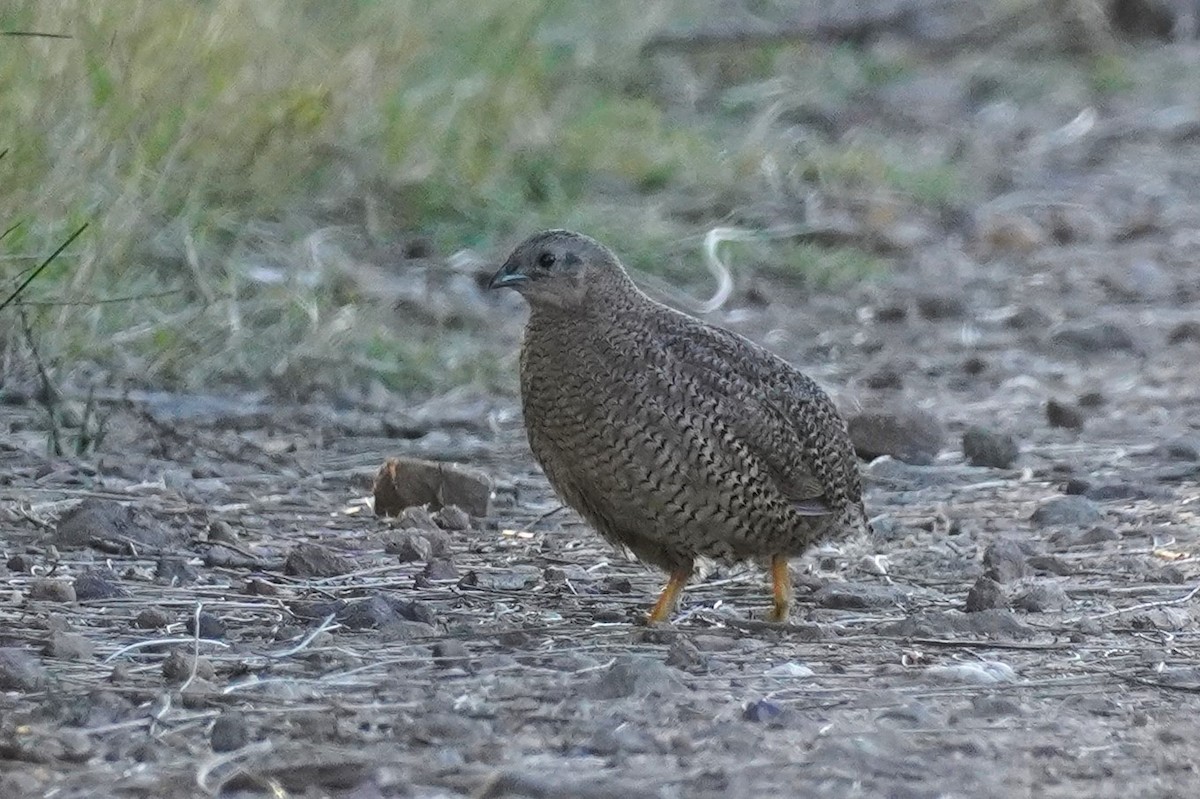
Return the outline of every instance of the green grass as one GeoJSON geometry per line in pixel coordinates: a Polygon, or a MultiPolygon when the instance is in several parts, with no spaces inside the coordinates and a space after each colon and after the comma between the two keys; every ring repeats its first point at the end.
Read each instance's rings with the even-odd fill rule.
{"type": "Polygon", "coordinates": [[[807,181],[835,190],[859,190],[883,187],[927,205],[949,204],[963,197],[965,190],[961,175],[952,164],[941,162],[927,163],[893,150],[893,146],[881,139],[868,142],[859,141],[831,146],[811,146],[801,153],[801,174],[807,181]]]}
{"type": "Polygon", "coordinates": [[[1136,87],[1137,81],[1128,61],[1117,53],[1102,53],[1089,58],[1086,67],[1086,77],[1089,85],[1093,92],[1102,97],[1131,91],[1136,87]]]}
{"type": "MultiPolygon", "coordinates": [[[[340,385],[378,379],[399,390],[436,391],[465,380],[491,381],[495,359],[470,343],[487,331],[399,324],[389,306],[312,261],[306,243],[315,230],[351,227],[375,246],[419,234],[443,257],[467,247],[493,257],[499,245],[542,226],[576,226],[606,239],[639,269],[697,282],[707,279],[699,260],[663,257],[722,219],[682,221],[666,210],[679,197],[752,198],[763,156],[781,153],[776,142],[748,137],[735,121],[664,100],[676,91],[638,49],[673,13],[697,14],[688,4],[520,0],[497,5],[462,0],[328,3],[324,0],[57,2],[12,0],[0,9],[0,29],[66,33],[71,39],[0,38],[0,162],[0,229],[20,223],[0,244],[0,286],[8,286],[84,220],[90,231],[32,285],[25,299],[49,304],[28,307],[45,356],[62,368],[98,363],[112,378],[194,389],[283,378],[319,379],[340,385]],[[95,305],[93,299],[166,293],[163,297],[95,305]],[[265,264],[279,279],[260,277],[265,264]]],[[[828,59],[792,48],[770,47],[748,53],[744,78],[786,73],[797,86],[809,75],[838,97],[894,78],[907,68],[840,48],[828,59]]],[[[827,185],[879,185],[933,203],[954,193],[954,178],[946,167],[917,172],[861,150],[833,145],[826,151],[796,155],[827,185]]],[[[801,260],[804,271],[864,272],[846,253],[811,250],[801,260]]],[[[778,275],[794,274],[796,254],[773,249],[778,275]]],[[[0,340],[16,338],[9,313],[0,320],[0,340]]]]}

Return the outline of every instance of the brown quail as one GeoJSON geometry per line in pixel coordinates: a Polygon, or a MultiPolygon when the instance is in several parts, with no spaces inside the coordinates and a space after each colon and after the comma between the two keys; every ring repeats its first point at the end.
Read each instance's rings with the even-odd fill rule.
{"type": "Polygon", "coordinates": [[[524,297],[531,309],[521,352],[520,381],[525,424],[531,449],[557,493],[604,537],[671,575],[648,620],[658,623],[670,616],[699,556],[728,561],[764,558],[770,561],[774,600],[772,620],[785,621],[792,597],[788,558],[802,553],[814,543],[869,529],[862,501],[858,464],[843,420],[825,391],[786,362],[737,334],[704,323],[657,303],[636,287],[612,251],[589,237],[562,229],[538,233],[518,246],[490,282],[490,288],[512,287],[524,297]]]}

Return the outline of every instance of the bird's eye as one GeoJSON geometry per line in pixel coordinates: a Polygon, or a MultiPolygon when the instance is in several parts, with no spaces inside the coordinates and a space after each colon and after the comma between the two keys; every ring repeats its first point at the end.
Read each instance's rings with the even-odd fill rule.
{"type": "Polygon", "coordinates": [[[552,252],[542,252],[537,259],[538,266],[544,269],[549,269],[555,265],[556,257],[552,252]]]}

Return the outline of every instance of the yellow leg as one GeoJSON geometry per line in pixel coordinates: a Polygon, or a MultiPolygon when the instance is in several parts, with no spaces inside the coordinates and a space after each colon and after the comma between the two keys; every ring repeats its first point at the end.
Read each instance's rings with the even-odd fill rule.
{"type": "Polygon", "coordinates": [[[671,572],[668,582],[662,591],[647,620],[649,625],[655,625],[666,621],[676,608],[681,593],[692,574],[692,565],[688,563],[687,567],[681,567],[671,572]]]}
{"type": "Polygon", "coordinates": [[[770,617],[771,622],[781,623],[787,621],[792,601],[792,586],[787,555],[773,555],[771,562],[771,573],[773,593],[773,608],[770,617]]]}

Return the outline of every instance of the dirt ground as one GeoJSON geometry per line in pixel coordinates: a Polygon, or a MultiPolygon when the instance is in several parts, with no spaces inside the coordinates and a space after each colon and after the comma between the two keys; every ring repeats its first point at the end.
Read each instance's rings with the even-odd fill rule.
{"type": "MultiPolygon", "coordinates": [[[[608,549],[569,511],[561,511],[525,447],[516,399],[465,390],[418,405],[397,401],[287,405],[261,393],[218,398],[146,392],[98,395],[108,435],[94,456],[47,458],[47,414],[32,398],[0,407],[0,797],[346,796],[717,797],[729,796],[1050,797],[1194,797],[1200,787],[1200,381],[1200,117],[1194,99],[1200,48],[1153,45],[1137,68],[1166,75],[1158,92],[1135,92],[1096,105],[1066,94],[1031,105],[978,100],[963,74],[942,66],[885,89],[853,112],[905,139],[957,121],[963,164],[990,177],[987,198],[936,217],[900,209],[886,247],[892,272],[853,288],[813,293],[745,285],[711,319],[762,341],[826,385],[846,411],[901,405],[933,412],[947,432],[939,457],[925,466],[885,458],[863,466],[877,537],[795,561],[799,601],[788,626],[762,623],[769,596],[759,568],[715,566],[691,587],[671,628],[651,631],[638,624],[662,577],[608,549]],[[496,488],[490,514],[375,519],[367,502],[375,469],[395,454],[460,462],[487,472],[496,488]],[[1015,437],[1021,453],[1007,469],[967,465],[961,436],[972,424],[1015,437]]],[[[516,297],[490,297],[497,319],[491,347],[514,368],[521,317],[516,297]]]]}

